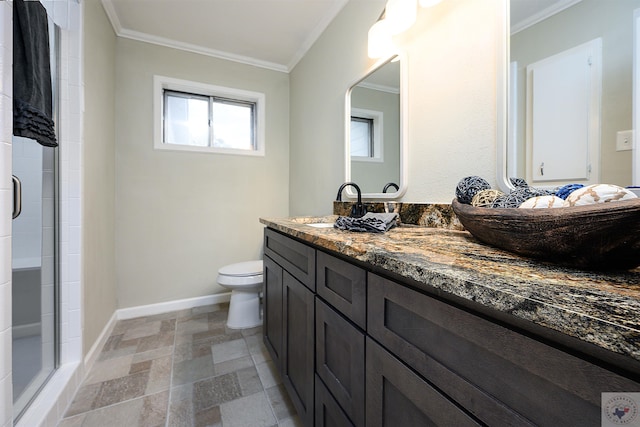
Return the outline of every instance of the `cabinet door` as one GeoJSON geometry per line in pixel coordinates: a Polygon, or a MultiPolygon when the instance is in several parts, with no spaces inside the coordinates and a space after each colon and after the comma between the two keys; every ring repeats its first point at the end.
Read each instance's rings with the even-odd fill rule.
{"type": "Polygon", "coordinates": [[[274,260],[292,275],[311,290],[315,291],[316,266],[315,249],[303,243],[286,236],[268,228],[265,228],[264,237],[264,253],[274,260]]]}
{"type": "Polygon", "coordinates": [[[600,425],[602,392],[640,392],[640,384],[501,325],[384,278],[371,274],[368,279],[368,331],[371,336],[479,419],[489,425],[569,425],[592,426],[600,425]]]}
{"type": "Polygon", "coordinates": [[[337,401],[356,426],[365,426],[365,416],[364,401],[365,397],[364,382],[364,351],[365,341],[364,334],[321,300],[316,297],[316,369],[318,376],[322,379],[337,401]]]}
{"type": "Polygon", "coordinates": [[[283,367],[282,372],[284,384],[304,425],[309,427],[313,426],[314,386],[314,294],[285,270],[283,272],[284,335],[283,344],[283,367]]]}
{"type": "Polygon", "coordinates": [[[317,251],[317,275],[316,285],[318,294],[341,313],[366,331],[366,270],[320,251],[317,251]]]}
{"type": "Polygon", "coordinates": [[[263,262],[264,264],[264,284],[263,288],[264,296],[264,323],[263,328],[264,342],[278,371],[282,371],[283,312],[283,285],[282,278],[283,272],[282,268],[266,255],[263,262]]]}
{"type": "Polygon", "coordinates": [[[316,375],[315,384],[315,427],[354,427],[354,426],[328,390],[320,378],[316,375]]]}
{"type": "Polygon", "coordinates": [[[368,427],[427,426],[473,426],[481,425],[442,395],[430,385],[371,339],[367,337],[366,346],[366,391],[367,395],[366,414],[368,427]]]}

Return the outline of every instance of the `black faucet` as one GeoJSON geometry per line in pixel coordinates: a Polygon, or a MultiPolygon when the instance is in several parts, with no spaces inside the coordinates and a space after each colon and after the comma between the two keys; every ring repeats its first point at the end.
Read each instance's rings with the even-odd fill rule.
{"type": "Polygon", "coordinates": [[[361,197],[361,191],[358,185],[352,182],[346,182],[340,186],[337,194],[336,201],[342,202],[342,192],[347,186],[351,186],[355,188],[357,192],[357,203],[353,205],[350,216],[356,218],[360,218],[366,214],[366,209],[362,202],[361,197]]]}
{"type": "Polygon", "coordinates": [[[399,186],[396,184],[392,182],[388,182],[384,187],[382,191],[382,193],[386,193],[389,188],[394,186],[397,192],[399,190],[399,186]]]}

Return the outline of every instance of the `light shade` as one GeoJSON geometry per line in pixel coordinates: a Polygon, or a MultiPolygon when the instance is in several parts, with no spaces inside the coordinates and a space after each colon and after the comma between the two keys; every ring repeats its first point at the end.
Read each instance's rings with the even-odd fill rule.
{"type": "Polygon", "coordinates": [[[368,56],[371,58],[379,58],[389,56],[395,52],[396,48],[393,43],[392,36],[390,32],[387,20],[383,19],[375,23],[370,29],[368,33],[368,56]]]}
{"type": "Polygon", "coordinates": [[[434,6],[441,2],[443,0],[419,0],[419,3],[421,7],[425,8],[434,6]]]}
{"type": "Polygon", "coordinates": [[[385,19],[388,23],[390,33],[396,35],[410,28],[416,20],[417,14],[417,0],[388,0],[385,9],[385,19]]]}

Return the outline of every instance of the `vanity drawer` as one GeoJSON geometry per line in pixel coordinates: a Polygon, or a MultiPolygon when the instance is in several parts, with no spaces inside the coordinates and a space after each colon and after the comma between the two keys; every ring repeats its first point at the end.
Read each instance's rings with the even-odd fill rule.
{"type": "Polygon", "coordinates": [[[317,250],[317,294],[361,328],[366,331],[366,271],[361,268],[330,255],[317,250]]]}
{"type": "Polygon", "coordinates": [[[265,228],[264,235],[264,252],[286,270],[307,287],[315,292],[315,268],[316,264],[315,255],[316,250],[302,243],[285,236],[268,228],[265,228]]]}
{"type": "Polygon", "coordinates": [[[316,298],[316,317],[315,321],[316,333],[316,374],[321,378],[355,426],[364,426],[365,408],[365,371],[364,367],[365,347],[365,335],[319,298],[316,298]]]}
{"type": "Polygon", "coordinates": [[[424,426],[476,426],[481,425],[470,416],[441,394],[427,382],[368,337],[366,343],[366,370],[367,398],[366,407],[367,427],[424,426]]]}
{"type": "Polygon", "coordinates": [[[354,427],[354,426],[328,390],[320,378],[316,374],[315,383],[315,427],[354,427]]]}
{"type": "Polygon", "coordinates": [[[506,328],[498,324],[371,273],[368,279],[368,333],[446,394],[466,408],[480,420],[490,425],[600,425],[601,392],[640,391],[639,384],[560,350],[506,328]]]}

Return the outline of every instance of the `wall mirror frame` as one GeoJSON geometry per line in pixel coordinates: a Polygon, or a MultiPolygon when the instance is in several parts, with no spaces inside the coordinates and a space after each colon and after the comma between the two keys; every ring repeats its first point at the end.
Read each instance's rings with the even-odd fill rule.
{"type": "MultiPolygon", "coordinates": [[[[603,68],[601,80],[602,94],[599,102],[601,127],[597,134],[599,151],[594,161],[598,175],[592,178],[602,183],[640,186],[640,150],[623,153],[617,151],[615,139],[617,131],[631,130],[637,141],[635,130],[640,122],[640,76],[640,9],[640,2],[636,5],[629,1],[631,10],[624,11],[624,37],[608,42],[607,37],[614,40],[607,32],[604,21],[605,16],[613,15],[612,10],[607,9],[605,14],[601,12],[596,26],[584,21],[578,21],[581,25],[576,27],[574,22],[563,20],[577,16],[584,19],[600,5],[593,0],[561,0],[538,16],[531,19],[531,28],[515,35],[521,37],[518,44],[522,46],[522,37],[533,28],[534,22],[558,27],[587,29],[597,27],[591,35],[583,34],[587,31],[573,31],[562,36],[553,36],[558,40],[567,40],[562,52],[596,37],[602,37],[602,60],[603,68]],[[615,65],[619,67],[615,72],[616,83],[629,81],[628,87],[618,88],[611,93],[627,95],[623,101],[606,92],[612,85],[607,68],[615,65]],[[625,117],[613,116],[612,102],[626,105],[625,117]],[[620,40],[624,40],[626,48],[623,53],[609,53],[607,44],[620,46],[620,40]],[[620,176],[620,167],[626,168],[625,174],[620,176]],[[609,172],[612,167],[618,169],[615,173],[609,172]]],[[[524,158],[518,156],[528,156],[529,145],[523,150],[522,136],[527,122],[512,120],[518,114],[515,105],[522,109],[524,104],[522,85],[530,84],[523,80],[522,68],[527,66],[520,60],[516,66],[521,69],[519,73],[514,65],[511,50],[518,46],[515,40],[512,45],[511,0],[502,0],[501,7],[504,13],[502,37],[498,36],[498,43],[497,144],[497,185],[503,191],[509,191],[513,188],[508,180],[515,172],[522,176],[522,163],[531,161],[529,156],[524,158]],[[518,133],[520,140],[518,150],[514,149],[518,133]],[[520,96],[515,89],[515,84],[521,85],[520,96]]],[[[545,187],[544,182],[528,182],[534,186],[545,187]]],[[[612,26],[618,34],[620,25],[612,26]]]]}
{"type": "MultiPolygon", "coordinates": [[[[403,196],[407,189],[408,182],[407,159],[408,99],[407,80],[407,59],[405,53],[398,53],[377,61],[367,70],[364,76],[350,85],[346,92],[345,103],[345,182],[354,182],[361,188],[363,200],[390,199],[397,199],[403,196]],[[355,102],[351,102],[354,90],[363,86],[370,90],[382,87],[381,93],[387,91],[390,87],[382,88],[385,84],[376,82],[376,77],[381,76],[388,68],[392,68],[394,73],[400,73],[396,77],[400,84],[396,89],[399,95],[397,117],[387,123],[396,123],[380,132],[385,155],[370,161],[356,160],[352,159],[351,136],[352,107],[356,108],[355,102]],[[374,179],[368,179],[366,173],[362,173],[358,168],[370,166],[372,170],[379,169],[387,161],[386,168],[392,170],[391,176],[386,177],[386,173],[373,172],[379,175],[374,179]],[[398,188],[390,187],[388,191],[383,193],[384,185],[390,182],[397,184],[398,188]]],[[[357,196],[356,192],[348,186],[345,192],[350,199],[357,196]]],[[[357,105],[362,109],[363,105],[357,105]]]]}

